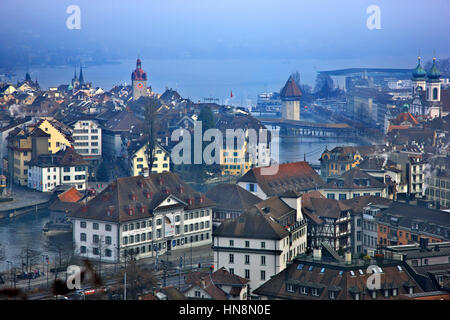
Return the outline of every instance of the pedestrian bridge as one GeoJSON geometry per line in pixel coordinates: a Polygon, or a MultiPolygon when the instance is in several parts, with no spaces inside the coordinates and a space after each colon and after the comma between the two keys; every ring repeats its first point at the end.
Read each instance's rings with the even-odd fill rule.
{"type": "Polygon", "coordinates": [[[357,135],[357,131],[352,127],[345,123],[320,123],[297,120],[290,120],[278,118],[259,118],[260,122],[270,129],[279,129],[280,136],[297,136],[320,137],[326,138],[347,137],[354,137],[357,135]]]}

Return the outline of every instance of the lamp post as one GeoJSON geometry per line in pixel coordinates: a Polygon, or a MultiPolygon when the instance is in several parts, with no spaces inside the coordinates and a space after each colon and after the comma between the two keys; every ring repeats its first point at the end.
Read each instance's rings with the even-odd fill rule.
{"type": "Polygon", "coordinates": [[[12,274],[11,276],[12,270],[12,262],[10,261],[6,261],[8,264],[8,274],[10,279],[11,285],[12,288],[12,274]],[[10,267],[11,264],[11,269],[10,267]]]}

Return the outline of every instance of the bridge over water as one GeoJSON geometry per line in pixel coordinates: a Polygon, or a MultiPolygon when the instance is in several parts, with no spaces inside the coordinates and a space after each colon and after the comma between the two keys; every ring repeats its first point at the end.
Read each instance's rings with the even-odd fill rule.
{"type": "Polygon", "coordinates": [[[357,136],[357,130],[347,124],[343,123],[334,124],[332,123],[320,123],[297,120],[289,120],[277,118],[258,118],[266,127],[273,129],[279,129],[279,133],[281,137],[286,136],[297,136],[314,137],[329,138],[344,137],[353,138],[357,136]]]}

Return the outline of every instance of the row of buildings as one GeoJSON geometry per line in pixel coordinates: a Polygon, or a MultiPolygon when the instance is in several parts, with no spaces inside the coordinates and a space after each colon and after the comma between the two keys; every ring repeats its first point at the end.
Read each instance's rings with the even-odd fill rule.
{"type": "MultiPolygon", "coordinates": [[[[117,179],[93,199],[70,214],[73,225],[73,234],[77,255],[113,262],[133,257],[138,259],[158,255],[168,251],[211,244],[214,254],[214,266],[216,270],[223,268],[229,273],[247,279],[249,295],[273,298],[273,294],[264,293],[260,290],[280,277],[280,273],[289,271],[293,264],[311,266],[311,253],[320,249],[321,253],[316,253],[315,263],[323,257],[325,262],[335,266],[330,273],[342,271],[345,277],[353,278],[353,274],[391,246],[421,244],[425,242],[433,245],[450,240],[450,226],[447,212],[395,201],[373,194],[339,200],[326,197],[326,191],[316,188],[314,180],[320,181],[320,176],[304,162],[280,165],[278,174],[268,180],[258,172],[260,168],[253,168],[235,184],[219,185],[204,194],[196,192],[172,172],[117,179]],[[353,255],[349,262],[344,262],[343,253],[353,255]],[[334,261],[326,262],[330,256],[334,261]]],[[[406,268],[401,259],[389,259],[381,268],[406,268]]],[[[338,298],[349,299],[348,287],[341,289],[346,293],[338,298]]],[[[413,277],[409,271],[405,273],[405,282],[413,277]]],[[[405,292],[399,286],[398,294],[405,292]]],[[[306,285],[309,291],[315,286],[306,285]]]]}

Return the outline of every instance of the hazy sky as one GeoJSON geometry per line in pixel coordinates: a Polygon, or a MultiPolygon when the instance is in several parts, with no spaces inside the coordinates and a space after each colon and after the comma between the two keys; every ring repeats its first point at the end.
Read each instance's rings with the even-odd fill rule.
{"type": "Polygon", "coordinates": [[[0,52],[7,51],[14,47],[45,50],[72,49],[82,51],[101,51],[112,57],[133,58],[139,55],[144,58],[178,57],[211,58],[241,58],[245,57],[284,58],[330,58],[366,56],[395,56],[416,55],[419,49],[428,60],[435,49],[438,57],[450,56],[450,18],[450,0],[391,0],[387,1],[363,0],[196,0],[128,0],[124,1],[84,0],[0,0],[0,6],[0,52]],[[81,30],[70,30],[66,29],[67,7],[73,3],[81,8],[81,30]],[[367,7],[374,4],[381,8],[381,30],[370,30],[366,27],[367,7]]]}

